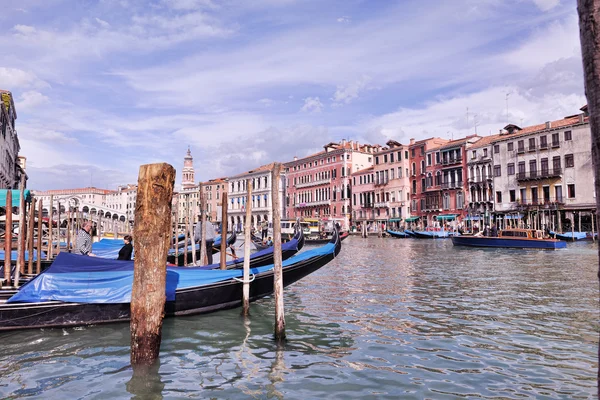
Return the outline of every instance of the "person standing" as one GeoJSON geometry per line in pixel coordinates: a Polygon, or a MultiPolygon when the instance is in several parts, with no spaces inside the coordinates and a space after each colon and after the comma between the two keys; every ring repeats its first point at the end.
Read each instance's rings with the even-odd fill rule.
{"type": "Polygon", "coordinates": [[[133,251],[132,238],[130,235],[126,235],[124,238],[125,245],[120,249],[117,260],[123,260],[130,261],[133,251]]]}
{"type": "MultiPolygon", "coordinates": [[[[213,264],[213,254],[212,249],[216,235],[217,237],[213,224],[207,221],[205,232],[206,236],[206,252],[207,256],[208,264],[209,265],[213,264]]],[[[199,220],[196,225],[194,231],[194,241],[197,243],[201,243],[202,235],[202,223],[199,215],[199,220]]]]}
{"type": "Polygon", "coordinates": [[[268,220],[265,219],[262,223],[262,233],[261,240],[263,240],[263,241],[267,238],[268,234],[268,220]]]}
{"type": "Polygon", "coordinates": [[[92,228],[92,224],[91,221],[86,221],[83,225],[82,229],[78,233],[76,244],[76,247],[73,253],[75,254],[91,256],[96,256],[92,252],[92,238],[90,233],[92,228]]]}

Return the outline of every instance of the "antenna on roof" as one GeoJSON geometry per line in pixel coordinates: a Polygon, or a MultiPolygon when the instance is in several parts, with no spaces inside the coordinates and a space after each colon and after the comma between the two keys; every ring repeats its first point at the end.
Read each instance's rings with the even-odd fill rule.
{"type": "Polygon", "coordinates": [[[509,97],[512,92],[508,91],[505,96],[506,106],[506,110],[507,126],[509,123],[509,116],[508,99],[509,97]]]}

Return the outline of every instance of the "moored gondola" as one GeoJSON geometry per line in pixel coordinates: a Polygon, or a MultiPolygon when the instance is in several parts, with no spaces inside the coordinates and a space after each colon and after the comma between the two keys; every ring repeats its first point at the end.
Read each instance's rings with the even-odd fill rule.
{"type": "MultiPolygon", "coordinates": [[[[103,272],[67,273],[62,278],[60,272],[56,273],[48,272],[36,277],[37,284],[29,284],[6,303],[0,305],[0,330],[11,330],[46,327],[65,327],[117,322],[129,320],[130,314],[131,283],[133,278],[133,267],[127,270],[103,272]],[[71,291],[54,291],[52,286],[44,288],[45,278],[54,283],[61,280],[69,283],[71,291]],[[78,291],[78,287],[88,289],[82,294],[78,291]]],[[[167,280],[165,313],[167,317],[205,313],[240,306],[242,301],[242,271],[236,270],[222,271],[218,270],[206,271],[190,268],[168,267],[167,272],[167,280]]],[[[341,249],[339,234],[335,233],[328,244],[296,255],[283,263],[283,284],[287,286],[317,270],[334,259],[341,249]]],[[[269,295],[273,292],[273,265],[251,269],[254,278],[250,286],[250,300],[253,301],[269,295]]]]}
{"type": "MultiPolygon", "coordinates": [[[[180,266],[184,266],[185,253],[184,249],[178,249],[176,254],[172,248],[167,257],[167,262],[180,266]]],[[[227,239],[227,247],[228,247],[235,243],[237,239],[237,236],[235,232],[232,232],[227,239]]],[[[219,236],[211,248],[212,254],[215,254],[220,251],[220,238],[219,236]]],[[[200,244],[196,243],[194,247],[196,252],[196,258],[199,259],[200,257],[200,244]]],[[[192,246],[187,246],[188,256],[188,261],[191,262],[192,258],[192,246]]]]}

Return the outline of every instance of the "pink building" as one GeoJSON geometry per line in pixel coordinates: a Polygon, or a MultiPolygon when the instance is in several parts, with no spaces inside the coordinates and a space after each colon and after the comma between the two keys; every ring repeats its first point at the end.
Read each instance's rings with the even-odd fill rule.
{"type": "Polygon", "coordinates": [[[351,188],[350,175],[354,172],[371,166],[373,162],[373,154],[376,147],[369,145],[362,145],[357,142],[343,140],[339,143],[330,143],[324,146],[324,150],[306,157],[299,159],[295,157],[294,161],[284,164],[286,171],[286,212],[285,217],[290,219],[301,218],[319,218],[325,220],[337,220],[344,230],[349,228],[351,216],[351,188]]]}
{"type": "Polygon", "coordinates": [[[373,225],[380,216],[381,218],[381,208],[376,209],[374,206],[375,202],[375,175],[373,166],[367,168],[354,173],[351,175],[352,181],[352,223],[357,226],[362,224],[373,225]]]}

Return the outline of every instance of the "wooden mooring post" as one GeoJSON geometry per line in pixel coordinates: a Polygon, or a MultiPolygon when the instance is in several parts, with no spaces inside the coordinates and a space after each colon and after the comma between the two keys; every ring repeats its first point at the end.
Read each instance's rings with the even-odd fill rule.
{"type": "Polygon", "coordinates": [[[134,279],[132,288],[130,329],[131,335],[131,363],[135,372],[137,367],[151,366],[158,358],[162,334],[162,324],[166,299],[166,260],[171,238],[170,225],[173,191],[175,179],[175,168],[165,163],[141,165],[139,172],[137,197],[135,211],[134,235],[136,242],[136,254],[134,262],[134,279]]]}
{"type": "Polygon", "coordinates": [[[221,231],[220,257],[220,269],[225,271],[226,267],[227,236],[228,220],[228,209],[227,211],[228,203],[228,196],[226,192],[222,192],[222,196],[221,231]]]}
{"type": "Polygon", "coordinates": [[[206,214],[206,197],[204,191],[204,185],[200,184],[199,186],[200,204],[200,217],[201,229],[200,252],[200,265],[206,265],[207,263],[206,233],[206,225],[207,221],[206,214]]]}
{"type": "MultiPolygon", "coordinates": [[[[183,260],[183,265],[186,266],[188,265],[188,249],[189,241],[191,241],[194,239],[190,240],[188,227],[189,223],[189,217],[188,210],[187,205],[184,209],[185,214],[184,219],[184,239],[183,260]]],[[[187,195],[186,197],[186,204],[187,202],[187,195]]]]}
{"type": "Polygon", "coordinates": [[[46,259],[49,260],[51,259],[53,255],[52,251],[53,247],[53,214],[54,214],[53,210],[54,204],[53,199],[53,195],[50,195],[49,219],[49,226],[47,255],[46,259]]]}
{"type": "Polygon", "coordinates": [[[193,210],[195,207],[194,208],[190,208],[189,213],[189,221],[187,229],[188,229],[190,237],[190,241],[192,245],[191,260],[192,258],[192,265],[197,265],[197,254],[195,246],[194,229],[194,215],[193,210]]]}
{"type": "Polygon", "coordinates": [[[20,198],[19,205],[19,234],[17,239],[18,241],[18,245],[17,264],[15,269],[14,286],[19,288],[19,282],[21,274],[24,274],[25,270],[25,238],[26,236],[25,207],[24,190],[25,178],[22,174],[21,179],[19,187],[20,198]]]}
{"type": "Polygon", "coordinates": [[[8,189],[6,197],[5,234],[5,245],[4,247],[5,251],[4,270],[4,283],[7,287],[11,285],[11,275],[12,233],[12,190],[8,189]]]}
{"type": "Polygon", "coordinates": [[[27,248],[28,254],[28,258],[27,269],[26,273],[30,275],[33,274],[34,245],[34,239],[35,217],[35,211],[36,199],[34,198],[31,203],[29,208],[28,231],[28,237],[27,235],[28,243],[27,248]]]}
{"type": "Polygon", "coordinates": [[[248,179],[246,181],[247,192],[245,208],[246,213],[245,218],[244,241],[244,255],[243,272],[242,315],[247,317],[249,314],[249,294],[250,248],[252,242],[251,239],[251,233],[252,203],[251,204],[253,184],[252,180],[248,179]]]}
{"type": "Polygon", "coordinates": [[[67,221],[66,242],[66,251],[70,253],[71,245],[71,239],[72,219],[72,212],[69,206],[69,208],[66,212],[67,217],[67,221]]]}
{"type": "Polygon", "coordinates": [[[272,172],[271,180],[272,214],[274,249],[274,285],[275,307],[275,326],[274,333],[276,341],[280,342],[285,340],[285,321],[284,310],[283,287],[282,254],[281,219],[280,196],[280,185],[281,163],[275,163],[272,172]]]}
{"type": "Polygon", "coordinates": [[[36,274],[41,273],[41,264],[42,246],[43,236],[42,211],[43,205],[41,199],[38,204],[38,211],[37,234],[37,245],[36,249],[37,253],[36,270],[36,274]]]}

